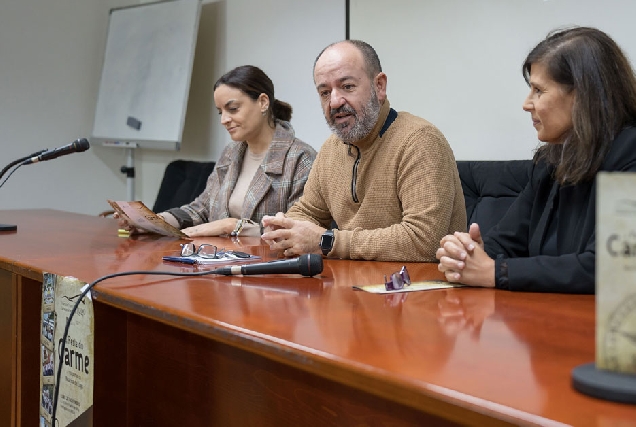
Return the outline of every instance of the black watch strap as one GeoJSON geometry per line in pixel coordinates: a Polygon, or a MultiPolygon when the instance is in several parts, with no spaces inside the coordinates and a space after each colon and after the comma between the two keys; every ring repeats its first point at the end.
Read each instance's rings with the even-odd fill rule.
{"type": "Polygon", "coordinates": [[[333,230],[326,230],[322,235],[320,241],[320,247],[322,251],[323,255],[325,255],[325,256],[332,250],[334,241],[335,239],[333,230]]]}

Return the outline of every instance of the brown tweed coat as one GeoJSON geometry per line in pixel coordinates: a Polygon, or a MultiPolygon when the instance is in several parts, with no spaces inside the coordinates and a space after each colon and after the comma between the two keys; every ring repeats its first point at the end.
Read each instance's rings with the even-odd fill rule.
{"type": "MultiPolygon", "coordinates": [[[[259,224],[264,215],[274,215],[278,212],[286,212],[302,194],[305,183],[317,152],[309,145],[296,138],[292,126],[287,122],[277,121],[274,137],[265,158],[254,176],[243,203],[242,218],[249,218],[259,224]]],[[[205,190],[192,203],[168,211],[178,219],[180,228],[184,228],[229,217],[228,202],[237,181],[247,147],[245,142],[232,142],[224,150],[207,182],[205,190]]]]}

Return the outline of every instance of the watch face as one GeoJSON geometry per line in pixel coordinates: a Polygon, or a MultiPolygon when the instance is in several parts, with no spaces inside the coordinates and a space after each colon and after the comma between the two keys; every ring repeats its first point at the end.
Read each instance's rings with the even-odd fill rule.
{"type": "Polygon", "coordinates": [[[328,253],[332,248],[334,239],[333,232],[326,232],[321,236],[320,246],[324,254],[328,253]]]}

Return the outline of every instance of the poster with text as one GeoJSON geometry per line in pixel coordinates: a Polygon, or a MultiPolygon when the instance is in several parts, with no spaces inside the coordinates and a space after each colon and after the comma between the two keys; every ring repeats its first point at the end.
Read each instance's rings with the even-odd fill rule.
{"type": "Polygon", "coordinates": [[[81,300],[72,318],[63,350],[62,346],[64,331],[72,310],[78,300],[83,288],[86,284],[73,277],[44,273],[41,319],[40,390],[40,426],[73,427],[87,427],[92,425],[92,419],[94,368],[94,322],[93,307],[90,293],[81,300]],[[55,387],[59,380],[59,395],[57,400],[56,421],[52,421],[55,387]],[[60,362],[62,366],[61,376],[57,379],[57,373],[60,362]]]}
{"type": "Polygon", "coordinates": [[[599,172],[597,180],[596,270],[596,368],[623,373],[636,374],[636,194],[633,189],[636,185],[636,174],[624,172],[618,173],[599,172]]]}

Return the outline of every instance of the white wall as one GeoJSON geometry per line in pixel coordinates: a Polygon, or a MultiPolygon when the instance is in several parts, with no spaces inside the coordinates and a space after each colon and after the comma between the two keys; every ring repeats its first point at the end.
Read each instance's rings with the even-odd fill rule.
{"type": "MultiPolygon", "coordinates": [[[[344,0],[327,0],[319,2],[308,0],[228,0],[224,1],[208,1],[203,4],[181,152],[139,149],[135,152],[136,179],[136,197],[152,207],[166,163],[177,158],[215,160],[230,139],[220,125],[212,97],[212,85],[219,76],[234,66],[249,63],[262,67],[275,83],[277,97],[292,104],[294,111],[292,122],[299,137],[318,148],[329,133],[322,116],[312,82],[312,67],[315,56],[327,43],[343,39],[345,34],[344,0]]],[[[40,149],[58,147],[91,133],[108,24],[108,12],[112,8],[141,3],[133,0],[4,0],[0,17],[0,134],[2,151],[0,166],[40,149]]],[[[93,144],[89,151],[18,169],[0,190],[0,223],[2,209],[49,208],[92,214],[108,209],[106,198],[126,199],[126,178],[118,169],[126,163],[125,151],[93,144]]]]}
{"type": "Polygon", "coordinates": [[[454,150],[456,158],[464,160],[530,158],[538,143],[529,115],[520,108],[528,90],[521,74],[521,65],[528,52],[554,28],[577,24],[595,26],[609,33],[632,59],[636,59],[636,39],[635,34],[636,0],[429,0],[351,0],[350,36],[368,41],[376,48],[388,78],[388,96],[394,108],[411,112],[426,118],[438,126],[446,136],[454,150]]]}
{"type": "MultiPolygon", "coordinates": [[[[126,0],[4,0],[0,17],[0,162],[3,167],[13,160],[45,148],[54,148],[90,134],[101,67],[101,54],[106,33],[108,12],[110,8],[126,4],[126,0]]],[[[46,207],[82,212],[96,213],[106,208],[105,197],[123,193],[125,187],[117,169],[121,154],[113,151],[98,154],[96,149],[83,153],[18,169],[0,190],[0,209],[46,207]]]]}
{"type": "MultiPolygon", "coordinates": [[[[242,0],[232,0],[227,3],[227,22],[237,25],[228,29],[226,63],[228,70],[238,65],[249,64],[259,66],[269,75],[275,85],[275,97],[291,104],[293,108],[292,124],[298,137],[318,149],[330,133],[322,113],[319,100],[313,81],[313,64],[316,57],[323,48],[331,43],[345,39],[345,0],[274,0],[264,1],[242,0]]],[[[225,141],[230,141],[226,135],[225,141]]]]}
{"type": "MultiPolygon", "coordinates": [[[[519,71],[525,54],[552,28],[569,24],[595,25],[611,34],[632,58],[636,58],[636,40],[633,28],[636,4],[633,0],[420,0],[351,0],[351,37],[365,39],[377,49],[389,78],[389,97],[394,107],[427,117],[445,132],[458,159],[498,159],[529,158],[538,141],[528,116],[520,108],[527,89],[519,71]]],[[[313,87],[312,66],[316,54],[328,43],[345,38],[344,0],[242,0],[206,1],[203,5],[181,152],[138,149],[134,159],[137,170],[136,197],[152,206],[166,164],[174,158],[216,159],[229,138],[220,126],[212,98],[212,85],[218,77],[233,66],[250,63],[260,66],[274,79],[277,97],[291,103],[294,109],[293,123],[298,136],[318,148],[328,134],[313,87]]],[[[91,133],[107,30],[109,9],[140,3],[136,0],[4,0],[0,17],[0,166],[40,149],[57,147],[91,133]]],[[[91,214],[107,209],[106,198],[125,199],[127,179],[118,170],[126,162],[125,151],[93,145],[89,151],[21,168],[0,189],[0,209],[53,208],[91,214]]]]}
{"type": "Polygon", "coordinates": [[[292,120],[297,136],[318,149],[330,133],[323,117],[313,83],[313,61],[322,48],[332,42],[345,39],[345,0],[323,0],[319,2],[308,0],[230,0],[225,1],[208,1],[203,4],[184,131],[182,150],[178,153],[167,153],[155,150],[139,150],[136,156],[138,168],[137,197],[150,206],[154,201],[165,166],[172,158],[197,159],[202,160],[217,159],[225,145],[231,141],[225,129],[220,125],[217,111],[213,101],[213,85],[217,78],[234,67],[247,64],[259,66],[268,74],[274,83],[276,97],[291,104],[294,110],[292,120]]]}

